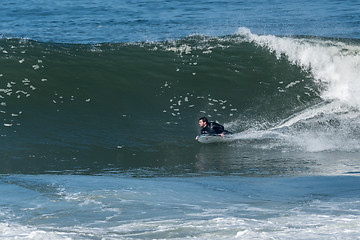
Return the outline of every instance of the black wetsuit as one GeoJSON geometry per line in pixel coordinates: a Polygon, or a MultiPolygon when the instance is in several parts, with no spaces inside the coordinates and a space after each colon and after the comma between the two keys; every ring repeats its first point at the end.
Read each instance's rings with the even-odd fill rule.
{"type": "Polygon", "coordinates": [[[223,126],[215,122],[209,122],[206,127],[205,127],[201,130],[201,134],[211,134],[215,135],[216,134],[220,134],[222,133],[227,134],[231,132],[226,131],[223,126]]]}

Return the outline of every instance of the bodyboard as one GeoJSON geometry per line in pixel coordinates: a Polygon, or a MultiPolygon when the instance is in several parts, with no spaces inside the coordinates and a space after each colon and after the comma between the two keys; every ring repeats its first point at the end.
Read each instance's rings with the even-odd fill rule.
{"type": "Polygon", "coordinates": [[[211,143],[226,142],[230,140],[231,138],[231,134],[225,134],[224,137],[218,136],[220,135],[208,134],[201,134],[198,138],[197,142],[198,140],[201,143],[211,143]]]}

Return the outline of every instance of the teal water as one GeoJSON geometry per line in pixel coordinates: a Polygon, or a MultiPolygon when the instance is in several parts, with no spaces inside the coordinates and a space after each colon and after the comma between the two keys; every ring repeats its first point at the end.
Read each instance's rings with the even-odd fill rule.
{"type": "Polygon", "coordinates": [[[229,144],[235,147],[217,146],[235,157],[242,151],[257,155],[259,150],[280,152],[287,151],[317,152],[326,151],[357,151],[359,94],[356,89],[358,74],[357,61],[358,41],[349,42],[345,40],[306,37],[298,38],[255,35],[242,28],[237,35],[213,38],[196,36],[174,41],[134,44],[64,45],[47,44],[26,40],[2,39],[2,72],[1,109],[3,126],[1,130],[3,173],[38,173],[70,171],[84,171],[89,174],[104,172],[108,169],[124,171],[142,168],[160,169],[164,167],[177,168],[184,166],[194,172],[193,164],[200,145],[193,141],[198,132],[197,119],[203,115],[224,124],[231,131],[236,133],[229,144]],[[344,76],[340,82],[339,75],[344,76]],[[345,145],[339,143],[347,141],[345,145]]]}
{"type": "Polygon", "coordinates": [[[25,1],[5,2],[0,10],[0,152],[0,188],[3,193],[0,199],[0,239],[11,239],[271,239],[325,239],[329,238],[354,239],[359,235],[358,189],[360,120],[359,67],[359,4],[355,1],[248,2],[128,1],[117,3],[110,1],[63,1],[57,3],[25,1]],[[223,143],[202,144],[194,140],[199,133],[198,118],[203,116],[219,122],[235,134],[223,143]]]}

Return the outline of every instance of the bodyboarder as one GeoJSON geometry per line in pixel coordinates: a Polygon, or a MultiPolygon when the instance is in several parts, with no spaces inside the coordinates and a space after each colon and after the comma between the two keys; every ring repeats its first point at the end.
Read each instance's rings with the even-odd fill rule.
{"type": "MultiPolygon", "coordinates": [[[[207,118],[205,117],[201,117],[199,120],[199,125],[201,128],[201,134],[218,135],[222,137],[224,137],[225,134],[231,134],[230,132],[225,130],[223,126],[215,122],[209,122],[207,118]]],[[[199,136],[196,136],[196,140],[198,140],[199,136]]]]}

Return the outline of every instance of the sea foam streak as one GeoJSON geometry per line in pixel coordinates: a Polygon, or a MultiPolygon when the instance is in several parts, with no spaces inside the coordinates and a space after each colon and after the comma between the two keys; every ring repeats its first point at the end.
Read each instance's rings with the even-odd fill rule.
{"type": "MultiPolygon", "coordinates": [[[[236,176],[232,177],[152,178],[139,179],[113,176],[27,175],[12,176],[0,179],[0,189],[4,191],[10,189],[17,190],[16,194],[34,194],[38,196],[20,204],[11,204],[11,211],[2,210],[0,232],[5,239],[236,239],[269,239],[273,238],[284,239],[291,238],[295,234],[300,239],[322,238],[328,234],[336,238],[353,239],[358,235],[359,212],[358,189],[359,178],[353,176],[293,177],[278,178],[274,177],[249,178],[236,176]]],[[[0,199],[1,203],[6,206],[8,199],[0,199]]]]}

